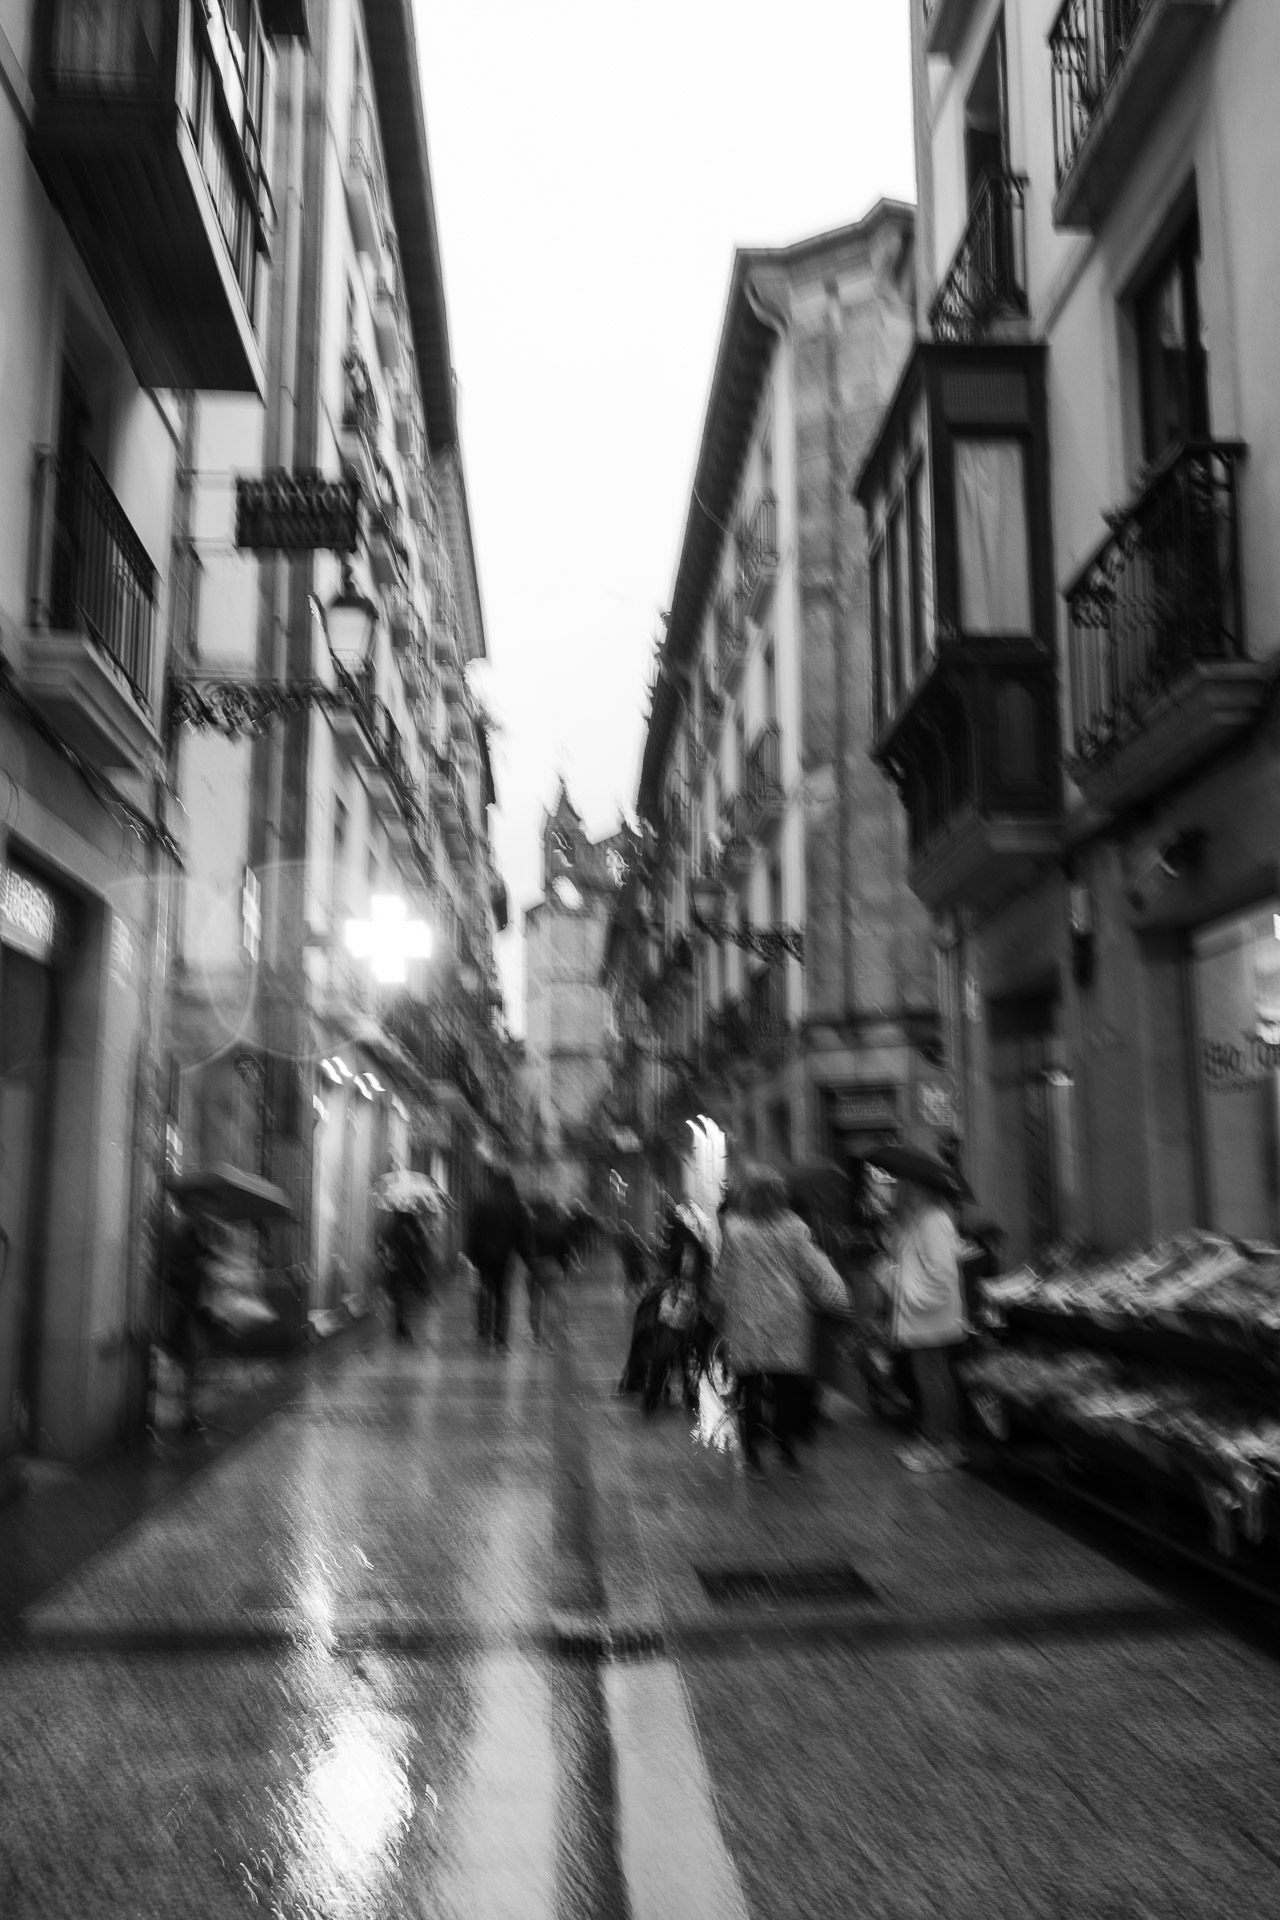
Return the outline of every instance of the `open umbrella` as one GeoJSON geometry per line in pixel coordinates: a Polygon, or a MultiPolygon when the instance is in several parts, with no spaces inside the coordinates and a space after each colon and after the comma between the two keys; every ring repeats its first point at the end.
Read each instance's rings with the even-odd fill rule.
{"type": "Polygon", "coordinates": [[[415,1212],[433,1215],[443,1214],[447,1204],[446,1196],[434,1180],[426,1174],[400,1169],[387,1174],[374,1189],[375,1203],[380,1210],[394,1212],[415,1212]]]}
{"type": "Polygon", "coordinates": [[[820,1161],[800,1165],[792,1169],[788,1177],[789,1200],[793,1209],[806,1218],[817,1217],[829,1223],[845,1226],[850,1225],[853,1196],[852,1184],[845,1170],[832,1162],[820,1161]]]}
{"type": "Polygon", "coordinates": [[[975,1197],[963,1177],[939,1160],[919,1149],[895,1143],[886,1143],[861,1148],[856,1156],[898,1178],[908,1179],[954,1200],[969,1202],[975,1197]]]}

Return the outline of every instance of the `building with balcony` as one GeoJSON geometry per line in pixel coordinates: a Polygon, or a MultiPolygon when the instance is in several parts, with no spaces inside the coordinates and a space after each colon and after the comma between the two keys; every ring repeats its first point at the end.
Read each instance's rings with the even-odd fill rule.
{"type": "Polygon", "coordinates": [[[258,5],[21,0],[7,9],[0,44],[0,230],[6,261],[0,418],[0,783],[7,795],[0,822],[0,1501],[19,1482],[24,1452],[81,1461],[140,1431],[146,1416],[148,1342],[163,1167],[157,1058],[164,972],[164,932],[175,845],[166,789],[162,722],[168,653],[190,586],[172,535],[184,455],[182,388],[262,392],[265,289],[276,224],[270,158],[261,144],[271,116],[278,33],[298,31],[277,9],[258,5]]]}
{"type": "Polygon", "coordinates": [[[644,829],[636,877],[619,899],[607,946],[607,971],[625,1026],[615,1099],[640,1114],[647,1152],[646,1193],[679,1192],[693,1140],[688,1122],[706,1114],[728,1134],[731,1152],[785,1161],[850,1154],[869,1131],[926,1135],[943,1097],[933,1065],[938,1025],[928,914],[907,886],[908,841],[901,811],[872,766],[871,607],[849,483],[912,347],[915,307],[913,210],[884,202],[855,225],[785,248],[736,255],[664,643],[658,653],[636,810],[644,829]]]}
{"type": "Polygon", "coordinates": [[[544,1195],[565,1205],[582,1200],[603,1218],[609,1205],[609,1174],[617,1159],[620,1125],[606,1107],[613,1035],[612,1004],[600,978],[606,932],[624,874],[628,842],[624,832],[592,841],[562,782],[555,803],[544,819],[542,841],[542,898],[525,910],[525,1023],[523,1080],[525,1165],[523,1182],[529,1193],[544,1195]]]}
{"type": "Polygon", "coordinates": [[[1259,0],[936,0],[911,6],[920,211],[919,342],[859,479],[878,609],[876,759],[901,793],[911,844],[911,885],[934,916],[967,1173],[1015,1258],[1070,1232],[1111,1250],[1142,1235],[1196,1223],[1261,1238],[1280,1231],[1267,1052],[1279,893],[1270,829],[1278,772],[1271,712],[1278,599],[1275,304],[1280,248],[1264,195],[1280,134],[1268,105],[1280,65],[1280,19],[1259,0]]]}
{"type": "Polygon", "coordinates": [[[374,1272],[372,1187],[394,1165],[430,1171],[456,1203],[449,1220],[456,1239],[486,1162],[504,1151],[511,1096],[493,940],[506,908],[487,833],[495,794],[485,720],[465,676],[487,646],[456,414],[446,307],[410,0],[315,0],[311,47],[278,64],[274,121],[279,176],[284,179],[263,402],[202,397],[187,410],[188,455],[179,539],[195,582],[180,640],[180,670],[193,694],[173,749],[189,850],[173,931],[173,983],[167,1041],[170,1135],[188,1163],[227,1162],[282,1189],[294,1211],[265,1234],[267,1263],[287,1279],[296,1320],[332,1313],[365,1297],[374,1272]],[[244,477],[312,474],[359,497],[355,543],[302,538],[293,553],[235,545],[235,487],[244,477]],[[269,712],[254,726],[237,723],[236,686],[267,689],[269,712]],[[402,965],[378,973],[361,933],[407,944],[402,965]],[[401,937],[413,922],[430,929],[429,956],[401,937]],[[198,723],[202,688],[216,724],[198,723]]]}

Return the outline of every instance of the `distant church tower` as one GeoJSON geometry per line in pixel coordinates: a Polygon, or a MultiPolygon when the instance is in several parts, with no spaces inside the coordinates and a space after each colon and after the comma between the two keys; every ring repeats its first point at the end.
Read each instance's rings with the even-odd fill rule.
{"type": "Polygon", "coordinates": [[[525,912],[525,1039],[532,1153],[526,1177],[530,1189],[566,1203],[579,1198],[601,1212],[607,1205],[611,1141],[602,1121],[602,1104],[610,1083],[608,999],[599,977],[612,902],[624,872],[624,835],[591,841],[561,779],[555,806],[544,817],[542,840],[542,899],[525,912]]]}

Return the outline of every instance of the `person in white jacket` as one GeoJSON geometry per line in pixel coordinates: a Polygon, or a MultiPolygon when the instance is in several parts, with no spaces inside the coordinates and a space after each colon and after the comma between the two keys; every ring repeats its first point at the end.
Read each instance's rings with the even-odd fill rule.
{"type": "Polygon", "coordinates": [[[898,1182],[898,1226],[893,1276],[893,1341],[908,1352],[921,1401],[921,1433],[913,1443],[898,1450],[900,1460],[912,1473],[946,1470],[963,1463],[959,1399],[953,1371],[953,1351],[966,1335],[959,1236],[953,1212],[942,1194],[907,1178],[898,1182]]]}

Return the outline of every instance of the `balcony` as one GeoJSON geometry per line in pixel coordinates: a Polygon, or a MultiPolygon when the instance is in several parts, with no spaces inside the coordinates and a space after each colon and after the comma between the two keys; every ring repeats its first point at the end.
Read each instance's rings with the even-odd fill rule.
{"type": "Polygon", "coordinates": [[[726,703],[724,695],[713,685],[704,665],[700,672],[700,703],[702,718],[701,741],[705,751],[709,752],[718,740],[722,731],[725,714],[726,703]]]}
{"type": "Polygon", "coordinates": [[[329,710],[330,727],[335,739],[359,765],[372,765],[374,758],[372,744],[377,732],[374,669],[371,662],[355,658],[336,662],[339,687],[346,697],[343,706],[329,710]]]}
{"type": "Polygon", "coordinates": [[[874,757],[897,785],[908,816],[908,885],[933,912],[949,906],[991,907],[1029,880],[1043,861],[1058,852],[1061,836],[1061,784],[1057,747],[1057,684],[1051,655],[1034,640],[993,640],[956,635],[943,639],[930,668],[876,742],[874,757]]]}
{"type": "Polygon", "coordinates": [[[770,721],[758,731],[749,752],[745,792],[745,826],[750,834],[757,835],[778,823],[785,810],[785,796],[781,776],[781,746],[780,729],[777,721],[770,721]]]}
{"type": "Polygon", "coordinates": [[[789,1027],[787,1013],[786,974],[784,966],[772,966],[753,976],[750,983],[746,1014],[751,1054],[756,1056],[786,1037],[789,1027]]]}
{"type": "Polygon", "coordinates": [[[156,570],[96,463],[85,453],[68,471],[48,448],[37,452],[33,506],[30,599],[31,640],[27,652],[25,688],[32,701],[85,757],[100,767],[141,769],[156,745],[151,709],[156,570]]]}
{"type": "Polygon", "coordinates": [[[771,490],[759,495],[750,518],[738,536],[739,585],[746,613],[753,619],[758,619],[773,589],[779,564],[777,521],[777,499],[771,490]]]}
{"type": "Polygon", "coordinates": [[[393,237],[389,231],[384,237],[372,305],[373,326],[380,361],[384,370],[390,375],[400,368],[402,357],[402,305],[399,260],[393,237]]]}
{"type": "Polygon", "coordinates": [[[924,0],[925,22],[925,46],[926,52],[952,60],[961,45],[975,8],[976,0],[924,0]]]}
{"type": "Polygon", "coordinates": [[[750,871],[754,855],[752,843],[745,829],[745,796],[735,794],[726,800],[721,814],[720,827],[721,851],[719,865],[720,878],[731,883],[740,880],[750,871]]]}
{"type": "Polygon", "coordinates": [[[1113,810],[1150,797],[1185,775],[1254,720],[1265,698],[1266,670],[1246,655],[1241,591],[1237,470],[1245,449],[1237,443],[1198,442],[1181,445],[1158,467],[1128,508],[1109,517],[1113,532],[1066,591],[1074,739],[1070,771],[1088,800],[1113,810]]]}
{"type": "Polygon", "coordinates": [[[353,100],[345,186],[350,223],[357,250],[372,259],[380,244],[385,226],[386,189],[372,103],[367,93],[361,88],[353,100]]]}
{"type": "Polygon", "coordinates": [[[388,591],[385,604],[388,630],[392,645],[398,656],[404,656],[415,646],[418,630],[418,620],[411,593],[405,585],[396,585],[388,591]]]}
{"type": "Polygon", "coordinates": [[[958,250],[930,309],[930,323],[935,339],[957,343],[977,341],[999,318],[1027,315],[1025,215],[1026,179],[1021,176],[988,172],[981,177],[958,250]]]}
{"type": "Polygon", "coordinates": [[[1223,4],[1223,0],[1065,0],[1050,32],[1056,191],[1052,216],[1057,227],[1096,229],[1112,203],[1135,156],[1223,4]]]}
{"type": "Polygon", "coordinates": [[[731,692],[746,654],[746,636],[741,597],[737,591],[726,591],[721,594],[716,607],[716,645],[717,671],[722,697],[731,692]]]}
{"type": "Polygon", "coordinates": [[[344,470],[356,478],[366,499],[374,494],[378,476],[380,460],[378,445],[380,422],[380,410],[370,371],[357,346],[349,342],[343,357],[343,399],[337,437],[340,460],[344,470]]]}
{"type": "Polygon", "coordinates": [[[231,36],[218,1],[161,0],[43,0],[37,14],[32,66],[35,100],[30,143],[33,160],[62,215],[143,385],[164,389],[207,389],[263,395],[265,373],[256,331],[272,206],[258,133],[268,107],[261,96],[263,27],[256,3],[246,6],[248,45],[231,36]]]}
{"type": "Polygon", "coordinates": [[[389,488],[384,486],[380,496],[370,502],[367,527],[367,552],[371,572],[379,587],[385,589],[402,587],[408,578],[408,552],[404,540],[400,508],[389,488]]]}

